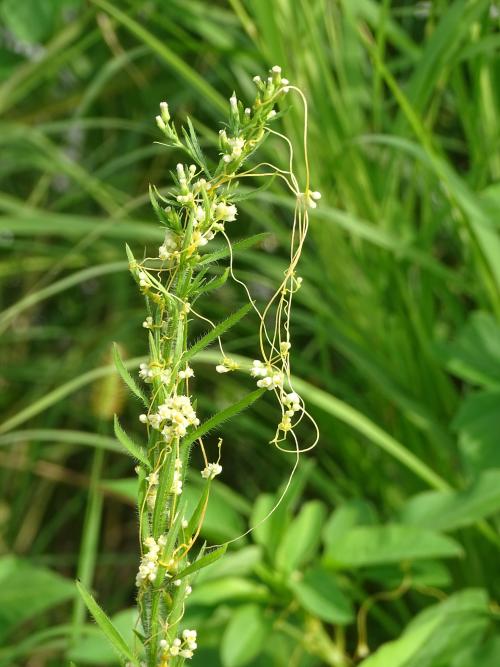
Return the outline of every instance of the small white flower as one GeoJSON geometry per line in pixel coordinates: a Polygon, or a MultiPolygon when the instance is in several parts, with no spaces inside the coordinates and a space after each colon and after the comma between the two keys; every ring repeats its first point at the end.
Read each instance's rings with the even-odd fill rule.
{"type": "Polygon", "coordinates": [[[230,371],[230,369],[225,366],[226,365],[220,364],[215,367],[216,368],[216,372],[221,374],[226,373],[230,371]]]}
{"type": "Polygon", "coordinates": [[[276,65],[272,67],[272,72],[275,73],[279,74],[282,71],[280,66],[276,65]]]}
{"type": "Polygon", "coordinates": [[[215,211],[216,217],[226,222],[230,222],[236,220],[237,211],[237,207],[233,204],[228,204],[221,202],[216,205],[215,211]]]}
{"type": "Polygon", "coordinates": [[[222,472],[222,466],[217,463],[210,463],[201,471],[201,475],[204,479],[211,480],[213,479],[222,472]]]}
{"type": "Polygon", "coordinates": [[[157,126],[162,130],[164,130],[166,129],[166,125],[163,119],[160,115],[157,115],[155,118],[157,126]]]}
{"type": "Polygon", "coordinates": [[[268,114],[267,119],[271,119],[275,117],[277,112],[273,109],[268,114]]]}
{"type": "MultiPolygon", "coordinates": [[[[187,596],[189,596],[192,592],[192,587],[189,585],[188,585],[185,590],[186,597],[187,596]]],[[[192,648],[191,646],[190,648],[192,648]]]]}
{"type": "Polygon", "coordinates": [[[139,417],[139,421],[144,424],[148,423],[148,418],[146,414],[141,414],[139,417]]]}
{"type": "Polygon", "coordinates": [[[180,651],[181,658],[182,657],[189,659],[193,657],[193,651],[189,649],[184,649],[180,651]]]}
{"type": "Polygon", "coordinates": [[[167,102],[164,101],[160,103],[160,105],[161,117],[166,124],[170,121],[170,115],[168,106],[167,102]]]}
{"type": "Polygon", "coordinates": [[[153,318],[150,316],[149,316],[143,321],[142,326],[147,329],[151,329],[153,326],[153,318]]]}
{"type": "Polygon", "coordinates": [[[193,377],[194,377],[194,371],[190,366],[186,365],[186,369],[179,371],[178,376],[182,379],[187,379],[193,377]]]}
{"type": "Polygon", "coordinates": [[[261,360],[254,360],[251,368],[250,373],[253,377],[266,377],[268,373],[268,370],[261,360]]]}
{"type": "Polygon", "coordinates": [[[173,581],[173,585],[177,587],[180,587],[181,583],[182,583],[180,579],[177,579],[173,581]]]}

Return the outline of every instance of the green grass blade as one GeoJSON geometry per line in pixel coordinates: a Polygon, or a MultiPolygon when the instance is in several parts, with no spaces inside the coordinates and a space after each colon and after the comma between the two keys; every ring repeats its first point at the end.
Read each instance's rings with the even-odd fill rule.
{"type": "Polygon", "coordinates": [[[92,0],[93,3],[112,16],[153,51],[159,55],[161,59],[176,71],[183,79],[200,93],[200,95],[209,101],[220,111],[226,111],[228,105],[225,99],[201,76],[163,42],[136,21],[130,16],[111,3],[106,0],[92,0]]]}

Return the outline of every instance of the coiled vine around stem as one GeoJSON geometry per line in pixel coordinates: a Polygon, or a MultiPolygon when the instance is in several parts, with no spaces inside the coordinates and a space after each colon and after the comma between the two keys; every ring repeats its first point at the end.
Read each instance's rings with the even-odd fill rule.
{"type": "Polygon", "coordinates": [[[143,325],[149,340],[149,357],[138,373],[147,391],[128,374],[115,347],[115,362],[124,380],[146,406],[139,418],[146,430],[147,446],[135,445],[115,419],[115,433],[122,444],[138,461],[141,558],[136,580],[141,627],[136,629],[137,645],[130,650],[116,638],[118,634],[88,592],[81,590],[92,614],[128,664],[149,667],[178,667],[191,657],[196,648],[196,631],[182,626],[182,621],[194,574],[223,554],[227,545],[209,551],[203,547],[194,555],[210,494],[211,481],[222,471],[220,440],[216,460],[209,462],[202,436],[228,418],[247,407],[268,390],[274,393],[281,413],[272,442],[279,449],[296,455],[290,481],[302,454],[317,443],[318,431],[299,394],[294,390],[290,362],[291,355],[290,322],[293,297],[302,284],[296,271],[309,224],[308,210],[315,207],[321,193],[310,190],[307,151],[307,105],[303,93],[281,76],[281,69],[275,65],[266,80],[256,77],[257,94],[252,106],[245,108],[232,93],[227,126],[219,132],[219,159],[214,169],[205,157],[190,120],[179,135],[171,119],[167,103],[163,102],[156,120],[168,146],[188,154],[189,164],[178,163],[172,188],[163,196],[155,187],[150,190],[152,205],[166,233],[157,255],[138,261],[127,246],[130,270],[146,302],[147,313],[143,325]],[[282,280],[264,308],[259,309],[246,284],[234,275],[231,228],[237,224],[237,186],[241,178],[281,178],[294,196],[296,202],[291,233],[289,263],[282,280]],[[258,389],[201,424],[192,391],[194,371],[191,365],[199,351],[217,339],[222,357],[215,370],[221,374],[242,370],[256,379],[258,389]],[[279,116],[275,107],[288,93],[296,93],[304,106],[304,151],[306,170],[305,189],[301,190],[293,170],[293,148],[288,138],[270,127],[279,116]],[[260,358],[243,367],[224,353],[221,336],[252,308],[258,314],[260,358]],[[245,290],[249,304],[216,325],[198,312],[198,299],[224,283],[229,277],[245,290]],[[188,514],[183,492],[191,447],[199,446],[206,464],[201,474],[206,482],[195,510],[188,514]],[[286,170],[265,162],[248,167],[248,160],[271,133],[285,142],[290,155],[286,170]],[[188,326],[194,317],[208,323],[208,333],[191,346],[188,326]],[[294,430],[305,417],[311,421],[312,441],[301,447],[294,430]],[[226,256],[230,263],[223,273],[209,280],[208,273],[213,264],[226,256]],[[208,246],[217,235],[228,246],[210,253],[208,246]]]}

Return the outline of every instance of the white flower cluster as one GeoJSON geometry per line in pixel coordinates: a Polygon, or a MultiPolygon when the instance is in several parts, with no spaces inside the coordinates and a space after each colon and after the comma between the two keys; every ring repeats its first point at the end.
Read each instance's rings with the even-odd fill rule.
{"type": "Polygon", "coordinates": [[[150,582],[154,582],[157,576],[159,555],[161,550],[166,544],[166,535],[161,535],[157,541],[151,536],[144,540],[144,545],[147,549],[147,551],[142,557],[138,572],[136,578],[136,586],[139,587],[150,582]]]}
{"type": "Polygon", "coordinates": [[[211,480],[213,479],[222,472],[222,466],[218,463],[208,463],[206,467],[201,471],[201,475],[204,479],[211,480]]]}
{"type": "Polygon", "coordinates": [[[294,391],[283,396],[282,401],[283,405],[287,408],[284,413],[282,420],[278,426],[279,429],[285,432],[292,430],[292,419],[296,412],[302,411],[301,401],[300,396],[294,391]]]}
{"type": "Polygon", "coordinates": [[[175,258],[179,254],[180,242],[180,237],[172,232],[171,230],[167,230],[163,244],[159,248],[159,257],[162,261],[166,261],[175,258]]]}
{"type": "Polygon", "coordinates": [[[223,161],[227,163],[231,162],[240,158],[242,154],[246,141],[241,137],[228,137],[224,129],[219,132],[221,144],[222,148],[227,151],[223,156],[223,161]]]}
{"type": "Polygon", "coordinates": [[[141,414],[139,418],[142,423],[147,423],[156,430],[160,430],[166,441],[169,442],[176,437],[185,437],[189,426],[198,426],[200,422],[191,404],[190,397],[185,395],[175,395],[166,399],[164,403],[158,406],[158,412],[147,415],[141,414]]]}
{"type": "Polygon", "coordinates": [[[193,653],[197,646],[197,634],[196,630],[191,630],[185,629],[182,634],[182,639],[178,638],[174,639],[171,646],[166,639],[162,639],[159,643],[162,654],[162,658],[165,659],[168,655],[173,656],[180,656],[189,659],[193,657],[193,653]]]}
{"type": "Polygon", "coordinates": [[[280,387],[282,387],[284,378],[283,372],[275,368],[271,365],[265,365],[261,360],[254,360],[250,372],[253,377],[261,378],[257,382],[258,387],[270,390],[280,387]]]}
{"type": "Polygon", "coordinates": [[[141,363],[139,369],[139,377],[147,383],[152,383],[155,378],[159,378],[162,383],[166,384],[169,382],[171,375],[171,368],[163,368],[156,364],[151,364],[141,363]]]}

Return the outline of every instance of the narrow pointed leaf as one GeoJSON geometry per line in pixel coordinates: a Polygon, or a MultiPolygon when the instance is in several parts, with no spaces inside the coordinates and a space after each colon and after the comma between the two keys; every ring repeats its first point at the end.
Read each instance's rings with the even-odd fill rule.
{"type": "Polygon", "coordinates": [[[179,580],[184,577],[192,574],[206,567],[220,558],[224,555],[227,549],[227,545],[223,545],[223,546],[217,549],[206,554],[187,567],[176,575],[179,580]]]}
{"type": "Polygon", "coordinates": [[[114,419],[114,431],[115,435],[119,441],[132,457],[143,464],[149,469],[151,467],[144,449],[133,441],[123,429],[120,424],[117,416],[115,414],[114,419]]]}
{"type": "Polygon", "coordinates": [[[189,348],[184,355],[183,360],[185,363],[189,360],[232,327],[246,315],[253,306],[249,303],[248,303],[229,317],[219,323],[210,331],[189,348]]]}
{"type": "Polygon", "coordinates": [[[210,431],[216,428],[221,424],[234,416],[255,402],[267,390],[263,389],[259,389],[244,397],[244,398],[231,405],[210,418],[183,439],[182,446],[188,446],[210,431]]]}
{"type": "Polygon", "coordinates": [[[118,654],[131,662],[134,666],[138,667],[138,662],[136,658],[132,653],[121,634],[115,627],[109,618],[95,600],[91,594],[82,583],[77,581],[76,586],[86,605],[90,613],[101,630],[118,654]]]}
{"type": "Polygon", "coordinates": [[[148,403],[146,397],[129,372],[125,367],[120,354],[117,344],[113,342],[113,358],[117,370],[122,379],[136,397],[137,397],[143,402],[146,407],[148,407],[148,403]]]}

